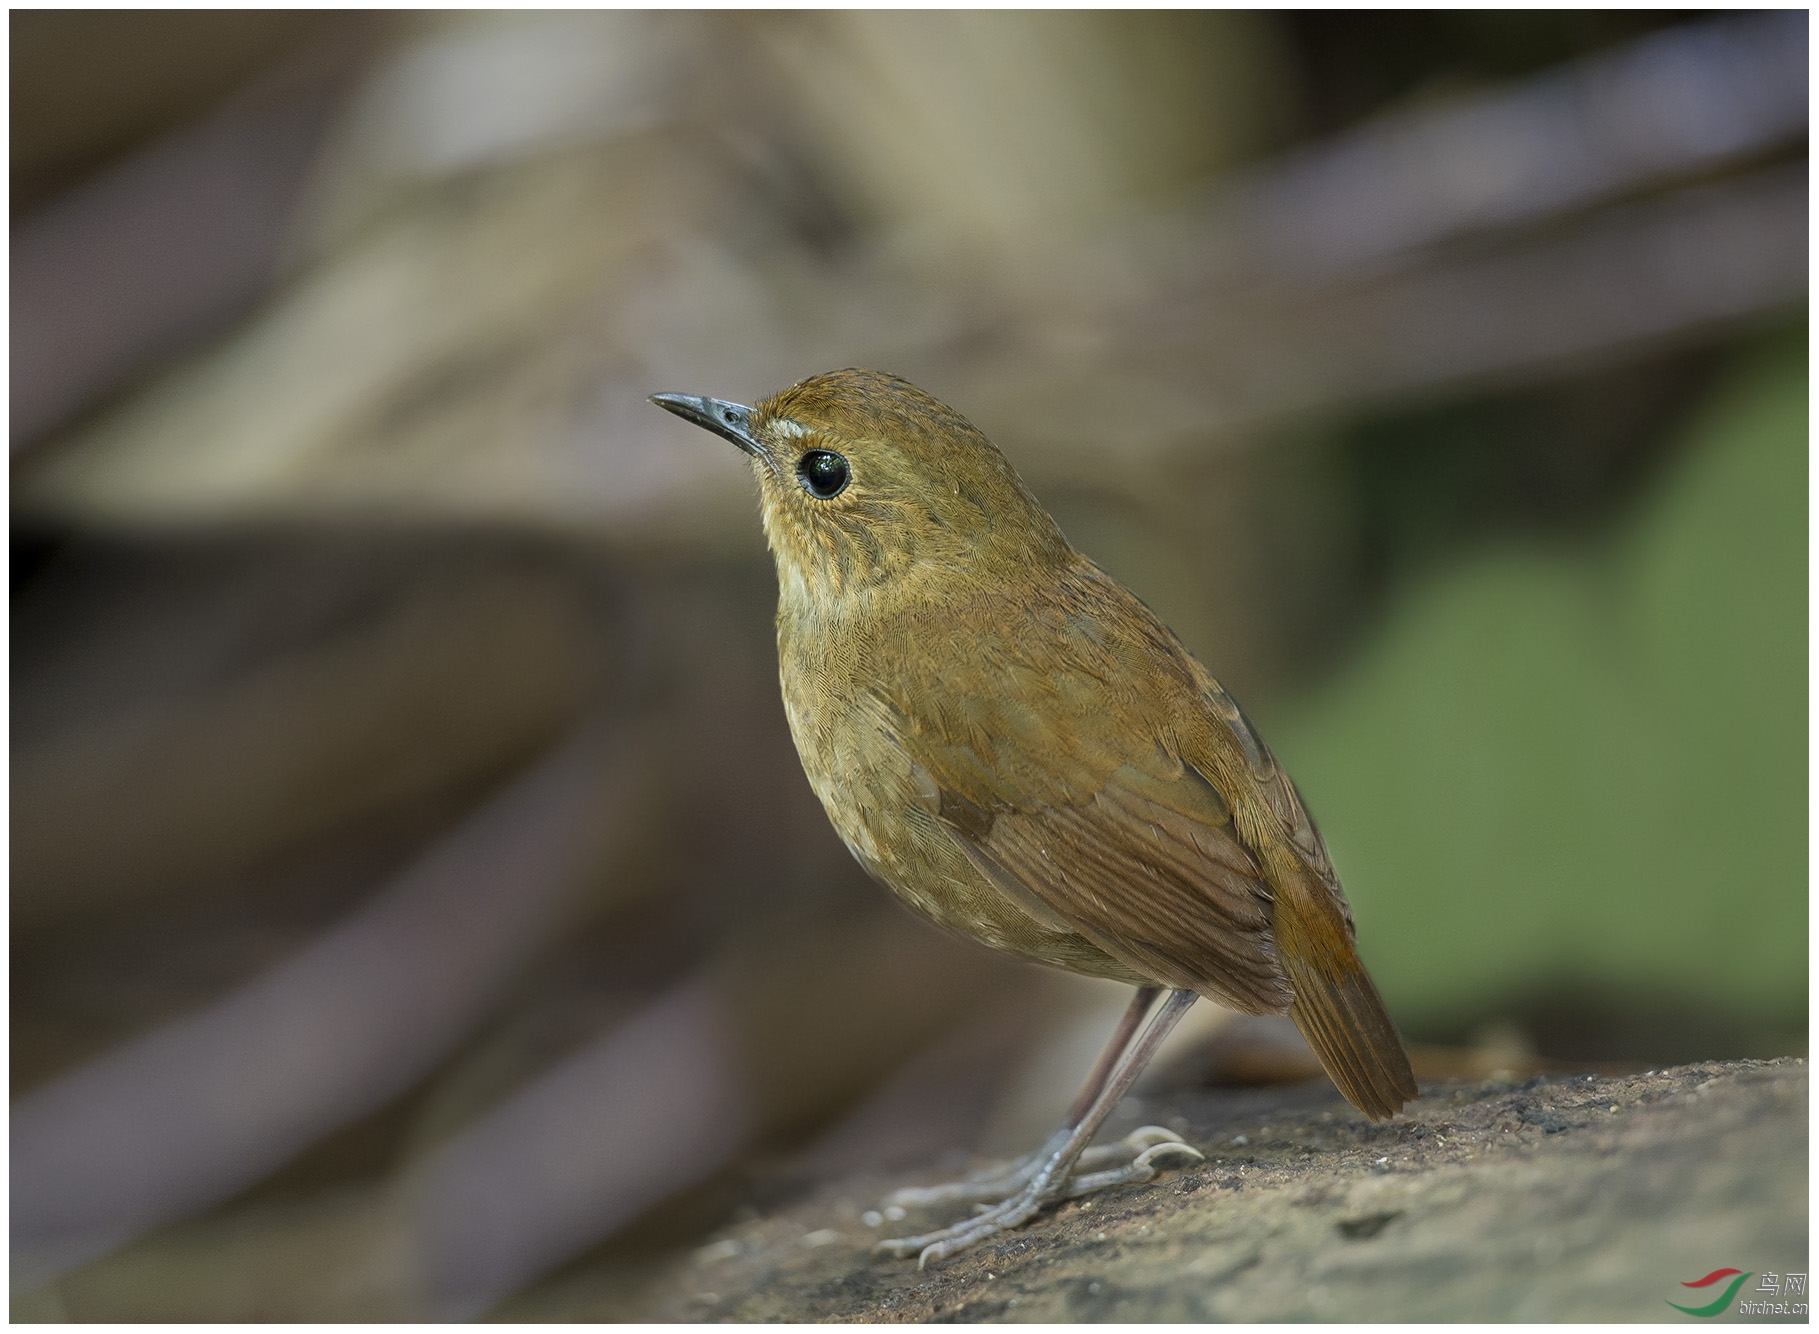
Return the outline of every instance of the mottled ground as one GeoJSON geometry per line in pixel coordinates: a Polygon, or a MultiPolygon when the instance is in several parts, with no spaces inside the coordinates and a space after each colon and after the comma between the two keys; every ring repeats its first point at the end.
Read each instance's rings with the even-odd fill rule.
{"type": "MultiPolygon", "coordinates": [[[[1145,1120],[1170,1125],[1209,1154],[1205,1164],[1063,1207],[1026,1228],[929,1270],[868,1255],[880,1233],[861,1218],[890,1187],[952,1174],[953,1160],[905,1177],[874,1175],[805,1187],[767,1214],[749,1208],[700,1249],[655,1265],[582,1267],[498,1313],[520,1319],[740,1321],[1655,1320],[1690,1320],[1664,1303],[1701,1304],[1723,1289],[1680,1286],[1723,1266],[1751,1272],[1739,1299],[1751,1298],[1762,1274],[1807,1273],[1807,1065],[1801,1058],[1692,1065],[1632,1076],[1539,1076],[1522,1083],[1438,1083],[1394,1122],[1371,1125],[1323,1082],[1275,1089],[1186,1091],[1121,1110],[1114,1133],[1145,1120]]],[[[891,1230],[949,1221],[912,1214],[891,1230]]]]}

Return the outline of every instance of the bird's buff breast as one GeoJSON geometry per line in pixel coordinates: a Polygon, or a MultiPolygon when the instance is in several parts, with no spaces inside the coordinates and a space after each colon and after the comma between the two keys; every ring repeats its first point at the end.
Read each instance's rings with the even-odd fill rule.
{"type": "Polygon", "coordinates": [[[1146,981],[1082,936],[1037,921],[984,878],[934,813],[932,782],[901,742],[902,720],[887,701],[861,643],[842,651],[779,616],[780,679],[786,715],[806,775],[837,833],[862,866],[911,908],[946,929],[993,948],[1079,973],[1140,984],[1146,981]]]}

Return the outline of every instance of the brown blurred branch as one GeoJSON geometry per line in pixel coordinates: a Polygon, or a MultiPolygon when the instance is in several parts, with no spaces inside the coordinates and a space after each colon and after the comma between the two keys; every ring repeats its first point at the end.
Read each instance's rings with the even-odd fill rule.
{"type": "Polygon", "coordinates": [[[225,1198],[270,1171],[325,1133],[396,1096],[448,1050],[568,914],[579,891],[590,886],[630,818],[645,759],[634,736],[612,736],[603,722],[583,731],[511,784],[338,929],[210,1009],[165,1027],[28,1094],[13,1105],[11,1125],[12,1260],[15,1286],[41,1282],[146,1230],[225,1198]]]}
{"type": "Polygon", "coordinates": [[[11,448],[28,446],[149,365],[227,327],[247,312],[278,276],[297,205],[342,98],[360,70],[369,23],[343,18],[261,34],[271,43],[310,37],[303,50],[201,122],[181,129],[19,220],[11,231],[11,448]]]}
{"type": "Polygon", "coordinates": [[[603,1039],[538,1078],[446,1141],[414,1169],[406,1185],[405,1235],[413,1261],[414,1306],[438,1319],[468,1319],[658,1202],[719,1170],[747,1145],[757,1111],[740,1076],[736,1042],[723,1001],[707,979],[697,977],[661,997],[603,1039]]]}
{"type": "Polygon", "coordinates": [[[937,1034],[1005,1002],[1007,984],[1022,982],[1024,1018],[1051,989],[1037,979],[906,919],[894,905],[881,903],[849,920],[798,926],[782,941],[744,941],[618,1027],[529,1082],[422,1155],[404,1177],[402,1225],[415,1266],[413,1305],[437,1318],[470,1318],[628,1223],[658,1202],[725,1168],[755,1143],[815,1126],[850,1105],[937,1034]]]}
{"type": "Polygon", "coordinates": [[[1193,442],[1238,440],[1282,420],[1326,414],[1475,381],[1516,382],[1544,377],[1565,368],[1697,339],[1725,326],[1794,309],[1806,289],[1807,172],[1803,162],[1689,188],[1597,213],[1556,233],[1479,253],[1437,256],[1389,275],[1309,286],[1216,289],[1121,307],[1102,321],[1108,331],[1083,358],[1050,357],[1038,367],[1012,349],[982,356],[953,371],[966,387],[953,393],[1026,447],[1050,446],[1046,467],[1084,478],[1103,470],[1107,450],[1143,453],[1193,442]]]}
{"type": "Polygon", "coordinates": [[[14,691],[22,715],[12,737],[12,909],[16,924],[212,888],[353,820],[437,793],[453,796],[493,783],[564,733],[600,686],[599,614],[572,577],[553,579],[504,555],[456,557],[452,545],[411,558],[381,540],[339,549],[322,541],[282,555],[282,544],[209,543],[184,560],[142,561],[127,589],[102,597],[108,565],[62,586],[72,609],[53,625],[25,615],[14,624],[25,643],[15,660],[14,691]],[[199,569],[208,577],[186,586],[181,576],[199,569]]]}
{"type": "Polygon", "coordinates": [[[1261,261],[1294,275],[1331,274],[1368,267],[1455,237],[1544,223],[1632,193],[1699,176],[1800,140],[1808,120],[1807,15],[1789,10],[1676,27],[1518,85],[1459,102],[1391,112],[1327,144],[1305,149],[1222,191],[1210,210],[1209,227],[1229,227],[1243,239],[1224,255],[1247,268],[1261,261]]]}

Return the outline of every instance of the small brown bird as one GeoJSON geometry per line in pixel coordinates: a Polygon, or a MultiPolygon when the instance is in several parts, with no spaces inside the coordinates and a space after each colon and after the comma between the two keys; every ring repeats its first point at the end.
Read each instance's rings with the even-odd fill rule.
{"type": "Polygon", "coordinates": [[[932,921],[989,947],[1073,971],[1135,984],[1137,996],[1062,1127],[1046,1144],[996,1177],[898,1194],[902,1202],[997,1200],[980,1214],[937,1232],[882,1243],[883,1252],[936,1260],[1032,1217],[1049,1203],[1108,1185],[1149,1179],[1160,1155],[1200,1156],[1167,1131],[1151,1128],[1114,1147],[1086,1150],[1100,1124],[1198,993],[1247,1014],[1288,1012],[1346,1098],[1375,1120],[1418,1095],[1400,1038],[1355,950],[1353,920],[1319,833],[1291,783],[1235,702],[1148,608],[1072,547],[995,446],[963,417],[905,381],[876,371],[850,369],[812,377],[751,407],[687,394],[655,394],[651,401],[726,438],[750,455],[781,587],[777,623],[783,701],[802,764],[835,829],[865,869],[932,921]],[[1145,1014],[1163,989],[1169,994],[1139,1035],[1145,1014]]]}

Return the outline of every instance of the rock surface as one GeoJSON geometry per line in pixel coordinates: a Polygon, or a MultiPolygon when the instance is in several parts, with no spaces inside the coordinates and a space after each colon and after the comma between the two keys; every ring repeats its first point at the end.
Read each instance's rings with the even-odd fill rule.
{"type": "MultiPolygon", "coordinates": [[[[1755,1275],[1807,1273],[1807,1065],[1801,1058],[1694,1065],[1630,1076],[1539,1076],[1521,1084],[1456,1082],[1434,1085],[1396,1121],[1371,1125],[1323,1082],[1275,1089],[1187,1091],[1120,1108],[1113,1134],[1144,1121],[1170,1125],[1208,1153],[1204,1164],[1063,1206],[1022,1229],[930,1269],[869,1256],[879,1236],[950,1221],[928,1216],[868,1228],[862,1216],[892,1187],[954,1174],[955,1160],[892,1179],[881,1173],[802,1187],[767,1214],[748,1209],[704,1247],[654,1266],[582,1267],[497,1313],[521,1319],[738,1321],[1685,1320],[1666,1303],[1701,1304],[1721,1290],[1681,1284],[1730,1265],[1755,1275]]],[[[1736,1300],[1758,1299],[1753,1276],[1736,1300]]]]}

